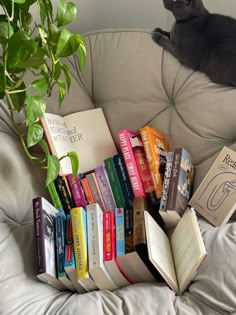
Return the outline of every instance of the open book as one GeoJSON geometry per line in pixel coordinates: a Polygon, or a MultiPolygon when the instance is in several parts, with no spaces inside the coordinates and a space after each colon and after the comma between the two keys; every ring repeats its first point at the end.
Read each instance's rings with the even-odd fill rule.
{"type": "MultiPolygon", "coordinates": [[[[78,154],[79,160],[79,170],[81,174],[92,169],[99,165],[103,164],[104,159],[112,156],[117,153],[117,150],[105,117],[101,108],[95,108],[97,109],[88,110],[75,113],[62,117],[63,116],[48,113],[44,113],[43,117],[41,121],[51,152],[59,158],[74,150],[78,154]]],[[[72,173],[70,158],[64,158],[60,164],[61,168],[60,171],[60,175],[66,175],[72,173]]]]}
{"type": "Polygon", "coordinates": [[[200,229],[198,223],[194,208],[188,208],[179,222],[169,239],[165,233],[154,220],[150,214],[145,210],[145,224],[147,239],[147,243],[149,259],[170,287],[179,294],[182,294],[189,284],[195,275],[199,267],[206,255],[206,251],[200,229]]]}

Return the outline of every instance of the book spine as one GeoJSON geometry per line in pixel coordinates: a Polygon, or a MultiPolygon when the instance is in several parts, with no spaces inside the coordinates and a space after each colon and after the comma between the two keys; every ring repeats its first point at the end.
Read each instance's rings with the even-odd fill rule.
{"type": "Polygon", "coordinates": [[[125,200],[125,204],[126,208],[130,208],[132,207],[134,195],[133,194],[132,188],[129,177],[123,157],[121,153],[119,153],[113,156],[114,163],[117,173],[121,186],[122,192],[125,200]]]}
{"type": "Polygon", "coordinates": [[[104,160],[105,165],[109,180],[112,190],[115,200],[117,207],[125,208],[125,202],[121,187],[117,173],[114,163],[113,158],[111,157],[104,160]]]}
{"type": "Polygon", "coordinates": [[[98,184],[104,199],[105,207],[106,210],[112,210],[116,208],[116,206],[114,198],[111,187],[109,181],[105,166],[103,165],[102,165],[95,168],[95,172],[98,184]]]}
{"type": "Polygon", "coordinates": [[[168,197],[167,202],[167,207],[166,205],[167,210],[175,210],[176,203],[178,190],[178,182],[180,174],[181,156],[182,149],[180,148],[179,148],[174,151],[174,155],[172,165],[171,175],[169,187],[168,197]]]}
{"type": "Polygon", "coordinates": [[[146,243],[145,220],[144,217],[144,212],[147,208],[146,207],[146,202],[145,198],[141,197],[134,199],[133,214],[133,239],[134,247],[139,244],[144,243],[146,243]]]}
{"type": "Polygon", "coordinates": [[[64,265],[64,261],[65,241],[64,229],[65,219],[63,215],[64,214],[59,213],[57,213],[55,219],[55,232],[56,248],[57,276],[65,276],[64,265]]]}
{"type": "Polygon", "coordinates": [[[71,208],[72,227],[73,233],[73,239],[75,256],[76,266],[77,277],[78,281],[80,279],[89,278],[88,266],[87,247],[87,237],[86,218],[86,214],[85,210],[81,207],[71,208]]]}
{"type": "Polygon", "coordinates": [[[168,151],[168,145],[165,136],[160,132],[148,126],[140,129],[140,132],[144,147],[145,152],[152,177],[155,189],[156,195],[160,202],[162,193],[163,179],[166,162],[166,154],[168,151]]]}
{"type": "Polygon", "coordinates": [[[160,211],[165,211],[166,209],[167,202],[169,189],[170,184],[171,172],[173,160],[174,154],[174,152],[168,152],[167,157],[167,161],[165,171],[163,184],[162,195],[160,203],[160,211]]]}
{"type": "Polygon", "coordinates": [[[85,177],[80,179],[82,187],[83,187],[84,193],[86,197],[88,204],[92,204],[95,203],[95,202],[90,186],[87,178],[85,177]]]}
{"type": "Polygon", "coordinates": [[[115,222],[116,240],[116,256],[120,256],[125,255],[125,234],[124,215],[124,209],[122,208],[116,208],[115,211],[115,222]]]}
{"type": "Polygon", "coordinates": [[[55,208],[57,208],[59,210],[63,210],[63,207],[61,202],[60,197],[56,188],[56,186],[54,182],[51,182],[47,187],[49,193],[53,204],[55,208]]]}
{"type": "Polygon", "coordinates": [[[56,186],[60,197],[60,199],[62,202],[63,208],[65,212],[65,214],[68,214],[73,207],[75,207],[75,204],[71,194],[67,180],[65,176],[58,176],[55,181],[56,186]]]}
{"type": "Polygon", "coordinates": [[[99,204],[99,205],[104,212],[105,210],[105,206],[103,198],[99,187],[97,181],[95,174],[95,172],[94,171],[86,175],[86,177],[89,183],[90,189],[91,187],[91,192],[92,192],[95,203],[99,204]]]}
{"type": "Polygon", "coordinates": [[[79,177],[77,175],[76,178],[73,178],[73,175],[68,173],[67,178],[70,188],[75,204],[76,207],[84,207],[82,208],[86,209],[87,204],[82,187],[80,181],[79,177]]]}
{"type": "Polygon", "coordinates": [[[34,220],[35,236],[36,242],[37,262],[37,274],[46,272],[45,250],[44,243],[44,229],[43,222],[42,203],[41,198],[34,198],[33,201],[33,210],[34,220]]]}
{"type": "Polygon", "coordinates": [[[150,169],[148,163],[144,148],[142,147],[134,147],[133,150],[136,163],[142,180],[145,193],[147,198],[150,202],[150,204],[157,204],[158,200],[155,192],[155,188],[152,177],[150,169]]]}
{"type": "Polygon", "coordinates": [[[103,227],[104,241],[103,239],[104,248],[103,246],[104,252],[104,261],[108,261],[114,259],[115,255],[115,221],[114,212],[109,210],[103,213],[103,227]]]}
{"type": "Polygon", "coordinates": [[[139,133],[137,133],[129,130],[122,130],[117,133],[117,134],[120,147],[126,166],[127,171],[129,176],[134,196],[136,197],[141,196],[145,196],[145,193],[139,172],[137,167],[132,148],[130,141],[130,137],[135,136],[139,133]]]}
{"type": "Polygon", "coordinates": [[[133,208],[129,209],[125,209],[124,211],[125,221],[125,252],[128,253],[133,251],[133,208]]]}

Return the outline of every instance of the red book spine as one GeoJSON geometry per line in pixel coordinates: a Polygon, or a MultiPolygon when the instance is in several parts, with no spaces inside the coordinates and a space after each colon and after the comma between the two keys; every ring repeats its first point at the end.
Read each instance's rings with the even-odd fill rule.
{"type": "Polygon", "coordinates": [[[91,204],[95,203],[95,201],[89,185],[88,180],[87,178],[82,178],[81,180],[81,184],[83,188],[86,198],[89,204],[91,204]]]}
{"type": "Polygon", "coordinates": [[[103,212],[103,220],[104,240],[104,261],[108,261],[114,259],[115,255],[116,248],[115,247],[115,217],[114,212],[109,210],[110,211],[103,212]]]}

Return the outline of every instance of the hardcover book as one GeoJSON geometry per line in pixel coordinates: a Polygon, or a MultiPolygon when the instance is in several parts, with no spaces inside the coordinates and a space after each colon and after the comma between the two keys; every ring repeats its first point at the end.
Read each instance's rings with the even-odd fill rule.
{"type": "Polygon", "coordinates": [[[144,198],[145,194],[145,193],[140,175],[135,159],[131,143],[131,138],[135,137],[139,134],[138,133],[134,131],[126,129],[122,129],[124,130],[120,130],[117,134],[120,147],[126,166],[127,171],[129,175],[130,181],[132,187],[133,193],[135,197],[143,196],[144,198]]]}
{"type": "Polygon", "coordinates": [[[78,175],[74,179],[72,174],[68,174],[67,177],[67,181],[68,181],[72,196],[76,207],[82,207],[85,209],[86,209],[87,203],[84,194],[82,186],[78,175]]]}
{"type": "Polygon", "coordinates": [[[118,289],[118,287],[112,279],[110,275],[106,269],[103,260],[103,212],[101,208],[100,208],[98,204],[91,204],[93,205],[88,205],[87,210],[87,220],[88,238],[88,242],[89,272],[93,279],[99,289],[104,290],[108,290],[112,291],[118,289]]]}
{"type": "Polygon", "coordinates": [[[55,185],[61,200],[65,214],[68,214],[73,207],[75,207],[75,203],[73,198],[72,195],[70,188],[68,184],[67,177],[65,176],[57,176],[57,177],[55,180],[55,185]]]}
{"type": "Polygon", "coordinates": [[[207,254],[204,243],[198,223],[196,214],[194,208],[188,208],[178,223],[169,239],[165,233],[154,220],[147,211],[144,212],[147,241],[148,255],[150,260],[166,282],[177,294],[181,295],[190,283],[207,254]]]}
{"type": "Polygon", "coordinates": [[[88,259],[87,236],[87,218],[86,211],[81,207],[71,208],[72,227],[73,235],[73,240],[75,256],[76,266],[77,280],[89,291],[93,291],[98,289],[91,277],[90,277],[88,265],[88,259]]]}
{"type": "Polygon", "coordinates": [[[236,208],[236,152],[227,147],[224,147],[219,154],[196,191],[193,195],[189,203],[196,209],[196,211],[209,221],[212,225],[218,226],[222,224],[227,223],[230,218],[234,212],[236,208]]]}
{"type": "Polygon", "coordinates": [[[33,209],[34,223],[36,244],[37,262],[37,278],[42,281],[47,283],[55,287],[60,290],[67,290],[67,288],[62,282],[57,279],[56,270],[55,244],[55,217],[58,212],[56,208],[43,197],[37,197],[32,200],[33,204],[33,209]]]}
{"type": "MultiPolygon", "coordinates": [[[[190,198],[192,189],[194,168],[192,158],[189,152],[183,148],[177,148],[174,152],[170,181],[167,200],[166,211],[170,219],[174,226],[175,226],[187,208],[190,198]]],[[[167,226],[170,227],[170,221],[166,221],[164,216],[163,218],[167,226]]]]}
{"type": "Polygon", "coordinates": [[[163,181],[166,163],[166,154],[168,151],[168,145],[167,140],[164,134],[157,130],[149,126],[144,126],[146,127],[140,128],[140,133],[148,163],[151,173],[155,189],[157,199],[160,201],[162,195],[162,191],[163,181]]]}
{"type": "Polygon", "coordinates": [[[95,173],[95,171],[91,171],[91,172],[86,173],[86,175],[85,175],[88,181],[92,194],[94,199],[94,203],[98,203],[102,210],[105,211],[105,206],[104,199],[101,192],[95,173]]]}
{"type": "MultiPolygon", "coordinates": [[[[90,170],[103,163],[104,159],[117,153],[116,147],[102,109],[100,108],[74,113],[63,117],[58,115],[47,113],[46,112],[41,120],[41,122],[52,154],[54,154],[59,158],[74,150],[78,154],[80,162],[80,172],[85,172],[90,170]]],[[[60,171],[60,175],[64,175],[71,174],[72,172],[71,164],[69,158],[64,158],[60,164],[61,168],[60,171]]]]}

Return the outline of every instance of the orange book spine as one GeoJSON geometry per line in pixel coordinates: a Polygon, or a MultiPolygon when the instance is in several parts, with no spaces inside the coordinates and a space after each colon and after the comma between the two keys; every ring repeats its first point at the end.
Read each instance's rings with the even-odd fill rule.
{"type": "Polygon", "coordinates": [[[90,204],[94,204],[95,202],[92,192],[89,185],[88,180],[87,178],[83,178],[79,181],[81,181],[81,184],[83,188],[84,192],[85,195],[88,203],[90,204]]]}
{"type": "Polygon", "coordinates": [[[166,155],[169,149],[167,141],[165,135],[159,131],[149,126],[144,126],[146,127],[140,128],[140,132],[144,147],[145,152],[152,177],[155,189],[156,196],[159,200],[162,195],[162,190],[164,173],[165,169],[166,161],[166,155]]]}

